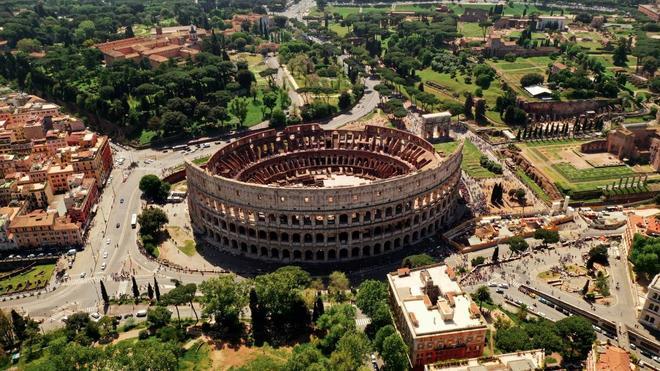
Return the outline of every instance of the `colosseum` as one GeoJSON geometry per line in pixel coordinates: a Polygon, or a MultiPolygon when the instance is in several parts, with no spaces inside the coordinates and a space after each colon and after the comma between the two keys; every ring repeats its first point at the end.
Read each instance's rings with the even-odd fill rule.
{"type": "Polygon", "coordinates": [[[325,130],[317,125],[289,126],[280,132],[273,129],[248,135],[223,147],[211,157],[205,169],[186,161],[189,210],[193,228],[198,237],[219,249],[251,258],[285,262],[317,263],[346,261],[382,255],[410,246],[453,223],[458,196],[457,187],[460,177],[461,147],[444,158],[424,139],[403,131],[369,125],[363,130],[325,130]]]}

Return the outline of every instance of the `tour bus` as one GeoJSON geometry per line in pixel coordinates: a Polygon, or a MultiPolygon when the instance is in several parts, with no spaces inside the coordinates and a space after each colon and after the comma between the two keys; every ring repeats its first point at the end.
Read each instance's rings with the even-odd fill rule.
{"type": "Polygon", "coordinates": [[[132,214],[131,221],[131,226],[132,228],[136,228],[137,220],[137,216],[136,214],[132,214]]]}
{"type": "Polygon", "coordinates": [[[175,151],[180,151],[187,150],[189,148],[188,145],[183,144],[181,145],[177,145],[172,147],[172,150],[175,151]]]}

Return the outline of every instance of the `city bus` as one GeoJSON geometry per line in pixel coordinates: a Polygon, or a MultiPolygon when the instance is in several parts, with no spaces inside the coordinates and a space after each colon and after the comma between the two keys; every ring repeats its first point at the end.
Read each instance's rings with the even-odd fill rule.
{"type": "Polygon", "coordinates": [[[134,214],[132,214],[131,219],[131,226],[132,228],[136,228],[137,222],[137,216],[134,212],[134,214]]]}

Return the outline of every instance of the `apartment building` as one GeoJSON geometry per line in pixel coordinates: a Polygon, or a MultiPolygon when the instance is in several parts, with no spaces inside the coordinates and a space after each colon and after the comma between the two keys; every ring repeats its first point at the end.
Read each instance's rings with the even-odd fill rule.
{"type": "Polygon", "coordinates": [[[487,327],[478,307],[458,285],[455,273],[452,268],[443,263],[414,269],[403,268],[387,275],[390,295],[390,302],[397,329],[408,346],[410,363],[414,369],[422,369],[425,365],[447,360],[480,357],[484,350],[487,327]]]}
{"type": "Polygon", "coordinates": [[[639,321],[642,324],[655,330],[660,330],[660,273],[653,278],[653,279],[648,288],[647,296],[642,310],[640,314],[639,321]]]}
{"type": "Polygon", "coordinates": [[[67,218],[57,217],[56,212],[47,212],[43,210],[34,210],[32,212],[14,217],[8,228],[9,235],[13,240],[17,248],[30,248],[42,246],[77,246],[83,243],[80,225],[72,222],[67,218]]]}

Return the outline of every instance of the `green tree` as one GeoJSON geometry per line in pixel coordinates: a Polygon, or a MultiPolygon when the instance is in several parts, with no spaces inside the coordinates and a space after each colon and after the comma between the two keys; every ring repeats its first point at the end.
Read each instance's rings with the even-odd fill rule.
{"type": "Polygon", "coordinates": [[[271,273],[258,276],[254,279],[254,286],[259,308],[265,320],[264,329],[266,340],[272,344],[280,344],[305,333],[309,330],[310,318],[309,311],[302,297],[302,291],[307,288],[311,281],[309,274],[298,267],[287,266],[282,267],[271,273]]]}
{"type": "Polygon", "coordinates": [[[377,332],[374,339],[373,343],[374,349],[378,352],[382,354],[384,349],[382,348],[384,340],[393,334],[396,334],[396,330],[393,325],[388,325],[380,328],[377,332]]]}
{"type": "Polygon", "coordinates": [[[20,51],[27,53],[37,52],[41,51],[42,47],[42,46],[41,42],[35,39],[28,38],[24,38],[24,39],[19,40],[17,44],[17,49],[20,51]]]}
{"type": "Polygon", "coordinates": [[[497,348],[503,352],[510,352],[521,351],[530,349],[531,345],[529,342],[529,337],[525,330],[520,326],[513,326],[511,327],[498,329],[495,335],[495,343],[497,348]]]}
{"type": "Polygon", "coordinates": [[[150,330],[155,331],[162,328],[166,326],[170,323],[172,313],[165,307],[161,306],[156,306],[148,309],[147,314],[147,324],[150,330]]]}
{"type": "Polygon", "coordinates": [[[232,100],[229,104],[229,112],[237,118],[239,126],[243,126],[245,122],[246,116],[247,118],[248,108],[249,102],[247,98],[237,97],[232,100]]]}
{"type": "Polygon", "coordinates": [[[287,119],[286,114],[279,108],[277,108],[273,110],[270,120],[270,125],[275,128],[281,128],[285,127],[287,123],[287,119]]]}
{"type": "Polygon", "coordinates": [[[183,113],[176,111],[166,111],[161,115],[160,120],[161,129],[162,129],[165,135],[174,135],[179,133],[183,130],[188,126],[188,118],[183,113]]]}
{"type": "Polygon", "coordinates": [[[542,84],[544,81],[544,76],[540,74],[536,73],[529,73],[524,75],[520,78],[520,80],[521,86],[526,87],[534,85],[542,84]]]}
{"type": "Polygon", "coordinates": [[[481,310],[483,303],[492,304],[492,300],[488,287],[484,286],[480,286],[475,292],[472,296],[473,300],[480,304],[479,305],[480,310],[481,310]]]}
{"type": "Polygon", "coordinates": [[[476,257],[471,259],[471,265],[474,267],[478,265],[482,264],[485,262],[485,258],[482,256],[478,256],[476,257]]]}
{"type": "Polygon", "coordinates": [[[351,96],[348,92],[345,91],[340,94],[338,101],[338,107],[342,110],[349,109],[352,103],[351,96]]]}
{"type": "Polygon", "coordinates": [[[624,37],[620,37],[617,43],[617,45],[613,52],[613,63],[615,66],[619,66],[623,67],[627,66],[628,46],[628,42],[624,37]]]}
{"type": "Polygon", "coordinates": [[[177,313],[177,324],[180,328],[181,321],[179,307],[181,305],[188,304],[188,298],[187,294],[183,285],[179,285],[165,294],[161,296],[161,299],[159,301],[159,305],[167,306],[170,305],[174,305],[177,313]]]}
{"type": "Polygon", "coordinates": [[[564,341],[564,348],[561,353],[567,363],[579,361],[584,361],[592,347],[592,345],[596,338],[596,336],[590,321],[583,317],[579,316],[571,316],[556,322],[555,326],[559,335],[564,341]]]}
{"type": "Polygon", "coordinates": [[[322,297],[319,293],[321,292],[317,293],[313,308],[312,321],[316,322],[320,316],[324,314],[325,310],[324,309],[324,305],[322,297]]]}
{"type": "Polygon", "coordinates": [[[134,298],[136,302],[139,300],[140,296],[140,294],[138,286],[134,276],[131,277],[132,283],[132,290],[134,298]]]}
{"type": "Polygon", "coordinates": [[[69,341],[74,341],[82,345],[90,345],[95,341],[99,339],[99,332],[95,322],[91,321],[88,314],[84,312],[78,312],[69,316],[66,321],[65,332],[69,341]]]}
{"type": "Polygon", "coordinates": [[[13,308],[10,312],[12,326],[12,330],[14,335],[19,342],[23,342],[26,338],[27,324],[25,319],[18,313],[13,308]]]}
{"type": "Polygon", "coordinates": [[[410,268],[415,268],[428,265],[436,263],[432,257],[427,254],[418,254],[416,255],[412,255],[407,257],[403,259],[402,266],[410,268]]]}
{"type": "Polygon", "coordinates": [[[140,225],[140,233],[144,235],[154,235],[159,232],[164,225],[168,223],[168,218],[166,214],[159,208],[153,207],[149,207],[142,212],[138,217],[138,221],[140,225]]]}
{"type": "Polygon", "coordinates": [[[170,184],[166,182],[160,180],[157,175],[151,174],[147,174],[142,177],[139,184],[139,188],[144,194],[147,198],[161,202],[165,200],[169,194],[170,188],[170,184]]]}
{"type": "Polygon", "coordinates": [[[269,112],[269,117],[273,112],[273,108],[276,106],[278,97],[276,93],[272,92],[267,92],[269,93],[264,94],[262,100],[265,107],[268,108],[269,112]]]}
{"type": "Polygon", "coordinates": [[[474,103],[472,95],[473,94],[467,93],[465,97],[464,108],[464,113],[466,117],[467,118],[471,118],[473,117],[472,110],[474,103]]]}
{"type": "Polygon", "coordinates": [[[105,305],[108,305],[109,303],[109,297],[105,286],[103,282],[104,281],[99,281],[100,286],[101,296],[103,300],[105,305]]]}
{"type": "Polygon", "coordinates": [[[387,286],[384,282],[375,280],[365,280],[359,285],[356,297],[356,304],[359,309],[368,316],[372,317],[380,303],[386,302],[388,297],[388,290],[387,286]]]}
{"type": "Polygon", "coordinates": [[[526,321],[529,311],[527,305],[523,303],[524,304],[520,304],[519,308],[516,314],[520,321],[526,321]]]}
{"type": "Polygon", "coordinates": [[[544,228],[540,228],[536,230],[535,229],[534,238],[542,240],[544,245],[555,243],[559,242],[559,235],[558,231],[550,230],[544,228]]]}
{"type": "Polygon", "coordinates": [[[346,300],[346,293],[350,288],[350,282],[348,278],[345,273],[337,271],[330,273],[329,279],[328,290],[331,297],[337,302],[342,302],[346,300]]]}
{"type": "Polygon", "coordinates": [[[244,91],[249,92],[253,82],[255,81],[255,77],[254,75],[250,70],[246,69],[239,69],[236,75],[236,80],[240,86],[244,91]]]}
{"type": "Polygon", "coordinates": [[[331,355],[330,362],[333,365],[342,365],[336,368],[344,370],[358,370],[367,362],[370,350],[371,350],[371,344],[366,335],[362,332],[353,331],[345,333],[338,342],[336,349],[331,355]]]}
{"type": "Polygon", "coordinates": [[[200,301],[202,305],[204,315],[213,317],[217,323],[229,329],[236,329],[240,327],[240,315],[241,311],[248,303],[248,288],[245,282],[237,282],[235,275],[223,275],[206,280],[200,284],[199,289],[202,294],[200,301]]]}
{"type": "Polygon", "coordinates": [[[639,274],[645,275],[650,279],[660,272],[660,238],[654,237],[647,237],[637,234],[633,237],[633,241],[630,256],[630,260],[634,265],[634,270],[639,274]]]}
{"type": "Polygon", "coordinates": [[[383,342],[381,355],[385,363],[386,370],[404,371],[409,369],[408,354],[408,348],[401,337],[398,333],[394,333],[387,337],[383,342]]]}
{"type": "Polygon", "coordinates": [[[591,248],[588,253],[589,259],[587,263],[589,265],[590,263],[597,262],[601,264],[607,264],[609,256],[607,247],[603,245],[599,245],[601,246],[596,246],[591,248]]]}
{"type": "Polygon", "coordinates": [[[321,352],[321,351],[309,343],[297,345],[294,347],[292,353],[283,369],[293,371],[324,370],[330,369],[328,361],[321,352]]]}
{"type": "Polygon", "coordinates": [[[512,237],[507,240],[507,244],[509,245],[509,248],[512,253],[519,253],[523,252],[527,250],[529,246],[526,240],[522,237],[518,236],[513,236],[515,237],[512,237]]]}
{"type": "Polygon", "coordinates": [[[156,278],[154,275],[154,291],[156,300],[159,301],[160,299],[160,291],[158,283],[156,278]]]}
{"type": "Polygon", "coordinates": [[[327,355],[332,353],[341,337],[347,332],[355,330],[355,309],[349,304],[339,304],[331,307],[320,317],[316,323],[316,326],[320,334],[322,334],[319,343],[319,348],[327,355]]]}

